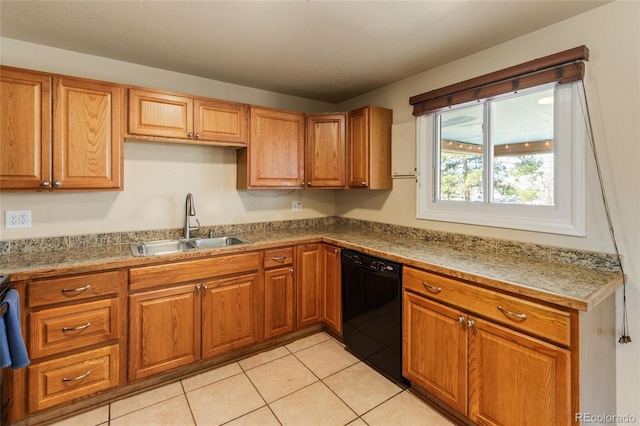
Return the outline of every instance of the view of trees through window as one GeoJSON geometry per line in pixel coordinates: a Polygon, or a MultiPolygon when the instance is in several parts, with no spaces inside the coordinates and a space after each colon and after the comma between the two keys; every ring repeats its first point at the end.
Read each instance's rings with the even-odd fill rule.
{"type": "Polygon", "coordinates": [[[518,96],[512,96],[465,108],[455,109],[439,113],[440,151],[439,200],[452,201],[503,203],[548,206],[554,205],[554,166],[553,89],[518,96]],[[485,164],[485,158],[489,148],[492,160],[490,165],[485,164]],[[491,129],[486,138],[483,133],[486,127],[491,129]],[[484,125],[487,116],[491,126],[484,125]]]}

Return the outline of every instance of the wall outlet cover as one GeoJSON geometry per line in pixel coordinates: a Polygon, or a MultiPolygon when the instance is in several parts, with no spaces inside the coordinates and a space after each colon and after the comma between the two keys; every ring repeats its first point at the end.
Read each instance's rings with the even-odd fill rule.
{"type": "Polygon", "coordinates": [[[291,210],[294,211],[301,211],[302,209],[302,201],[292,201],[292,206],[291,210]]]}
{"type": "Polygon", "coordinates": [[[5,213],[5,229],[31,228],[31,210],[23,210],[11,211],[7,210],[5,213]]]}

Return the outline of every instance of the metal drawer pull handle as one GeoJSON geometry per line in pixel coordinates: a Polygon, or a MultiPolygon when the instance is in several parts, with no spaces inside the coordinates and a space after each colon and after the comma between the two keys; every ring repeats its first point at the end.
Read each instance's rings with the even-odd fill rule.
{"type": "Polygon", "coordinates": [[[425,282],[422,282],[422,285],[430,292],[436,294],[441,292],[443,288],[439,287],[435,287],[430,285],[425,282]]]}
{"type": "Polygon", "coordinates": [[[75,292],[84,291],[90,289],[91,287],[90,285],[86,285],[86,286],[74,289],[64,289],[64,288],[60,291],[63,293],[71,292],[75,292]]]}
{"type": "Polygon", "coordinates": [[[71,331],[82,330],[88,328],[91,324],[92,323],[88,322],[85,324],[80,326],[74,327],[63,327],[62,330],[64,332],[71,331]]]}
{"type": "Polygon", "coordinates": [[[75,381],[83,379],[87,377],[91,374],[91,371],[87,371],[87,372],[81,375],[74,378],[62,378],[62,382],[68,382],[75,381]]]}
{"type": "Polygon", "coordinates": [[[527,315],[524,313],[518,313],[510,311],[498,305],[497,308],[499,310],[505,314],[516,318],[523,319],[523,320],[527,318],[527,315]]]}
{"type": "Polygon", "coordinates": [[[275,256],[271,258],[273,259],[271,260],[278,262],[284,263],[285,260],[287,256],[275,256]]]}

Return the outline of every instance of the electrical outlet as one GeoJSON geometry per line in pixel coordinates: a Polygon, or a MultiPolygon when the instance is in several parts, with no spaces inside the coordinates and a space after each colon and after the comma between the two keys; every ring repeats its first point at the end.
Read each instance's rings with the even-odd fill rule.
{"type": "Polygon", "coordinates": [[[301,211],[302,209],[302,201],[292,201],[292,206],[291,210],[295,212],[301,211]]]}
{"type": "Polygon", "coordinates": [[[5,229],[30,228],[31,226],[31,210],[20,210],[16,211],[5,211],[5,229]]]}

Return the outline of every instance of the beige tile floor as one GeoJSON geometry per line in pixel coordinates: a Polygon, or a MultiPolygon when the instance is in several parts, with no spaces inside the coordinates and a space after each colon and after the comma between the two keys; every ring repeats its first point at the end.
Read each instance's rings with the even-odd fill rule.
{"type": "Polygon", "coordinates": [[[392,425],[450,425],[452,424],[412,394],[393,383],[347,352],[342,345],[325,333],[321,332],[243,360],[137,395],[107,405],[57,423],[54,426],[83,426],[106,425],[113,426],[144,425],[175,426],[243,425],[258,426],[281,425],[351,425],[387,426],[392,425]]]}

